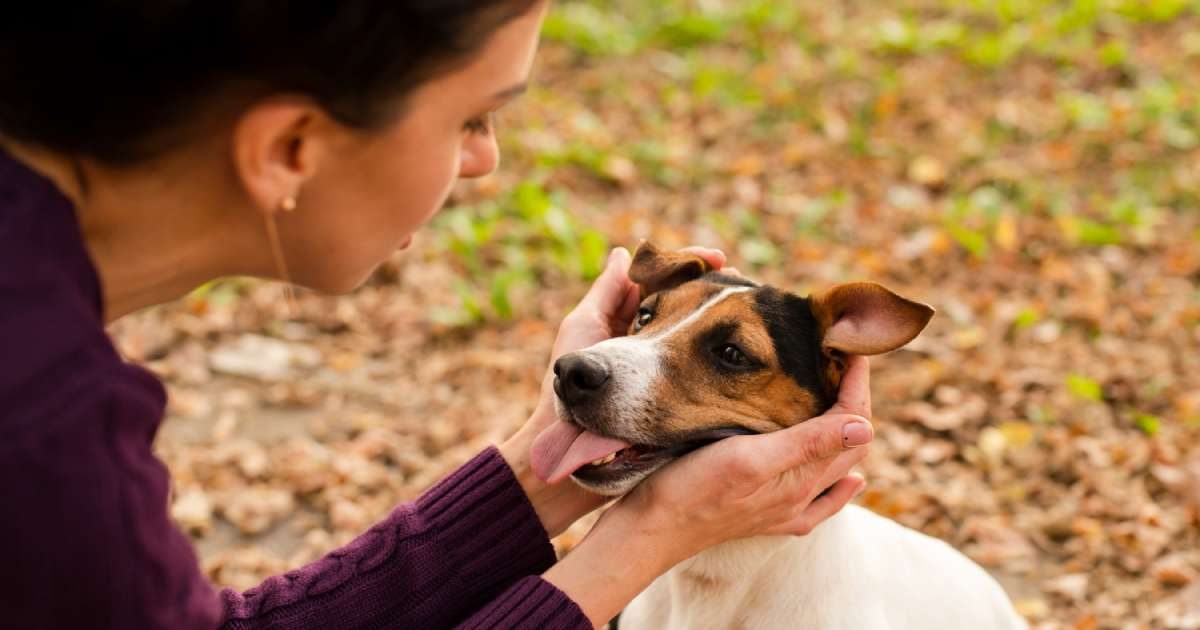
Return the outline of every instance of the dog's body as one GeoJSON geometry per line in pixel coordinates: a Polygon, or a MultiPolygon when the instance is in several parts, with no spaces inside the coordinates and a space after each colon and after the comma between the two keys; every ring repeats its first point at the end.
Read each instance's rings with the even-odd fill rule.
{"type": "MultiPolygon", "coordinates": [[[[876,355],[906,345],[925,327],[934,311],[869,282],[838,285],[819,295],[802,297],[735,277],[714,273],[697,257],[661,253],[650,245],[638,249],[630,274],[645,298],[628,334],[560,358],[555,365],[559,421],[537,438],[530,456],[539,476],[554,483],[568,477],[595,492],[619,497],[659,468],[707,443],[733,436],[777,431],[819,414],[833,404],[850,355],[876,355]]],[[[819,630],[1014,630],[1026,627],[999,586],[985,571],[944,543],[851,505],[804,537],[773,537],[734,541],[713,548],[677,566],[636,599],[621,617],[621,630],[664,630],[805,628],[819,630]]]]}
{"type": "Polygon", "coordinates": [[[1013,630],[1026,627],[993,577],[944,542],[919,533],[851,504],[804,537],[764,537],[730,542],[710,549],[682,563],[656,581],[621,613],[620,630],[762,630],[793,628],[835,630],[1013,630]]]}

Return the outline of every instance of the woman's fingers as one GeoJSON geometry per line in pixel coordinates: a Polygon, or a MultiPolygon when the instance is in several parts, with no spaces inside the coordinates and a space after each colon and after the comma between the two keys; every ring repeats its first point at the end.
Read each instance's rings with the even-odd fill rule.
{"type": "Polygon", "coordinates": [[[847,360],[847,368],[839,387],[838,400],[829,412],[843,413],[861,416],[869,420],[872,416],[871,411],[871,405],[869,361],[866,356],[850,355],[847,360]]]}
{"type": "Polygon", "coordinates": [[[744,439],[753,443],[749,448],[759,460],[767,464],[763,472],[771,477],[788,470],[804,466],[822,463],[848,450],[867,445],[872,441],[874,433],[870,424],[864,417],[845,414],[825,414],[780,431],[758,436],[752,436],[744,439]]]}
{"type": "Polygon", "coordinates": [[[777,534],[807,535],[819,524],[838,512],[865,488],[866,481],[859,475],[851,474],[836,482],[826,491],[810,503],[792,520],[770,529],[767,533],[777,534]]]}
{"type": "MultiPolygon", "coordinates": [[[[608,324],[610,336],[622,334],[628,326],[636,313],[640,298],[639,288],[627,277],[632,260],[629,251],[622,247],[612,249],[604,271],[597,279],[574,311],[586,322],[600,321],[608,324]]],[[[726,255],[720,250],[701,247],[689,247],[679,251],[699,256],[715,269],[719,269],[726,263],[726,255]]]]}
{"type": "Polygon", "coordinates": [[[700,257],[706,261],[714,270],[718,270],[725,266],[727,258],[723,251],[717,249],[695,246],[680,249],[680,253],[692,254],[700,257]]]}
{"type": "Polygon", "coordinates": [[[610,254],[604,271],[597,279],[576,308],[576,310],[590,310],[606,316],[610,316],[616,313],[625,301],[629,288],[632,284],[628,277],[628,272],[631,262],[631,255],[624,247],[613,248],[610,254]]]}
{"type": "Polygon", "coordinates": [[[869,445],[844,451],[831,458],[806,463],[780,474],[779,487],[792,502],[802,505],[807,503],[832,486],[839,480],[850,474],[853,469],[865,459],[869,451],[869,445]]]}
{"type": "Polygon", "coordinates": [[[617,311],[613,316],[611,326],[614,336],[623,334],[627,331],[637,312],[641,301],[640,290],[638,286],[632,283],[627,289],[623,302],[617,311]]]}
{"type": "MultiPolygon", "coordinates": [[[[631,287],[637,287],[629,279],[628,274],[632,259],[628,250],[623,247],[616,247],[611,252],[604,271],[578,305],[576,309],[592,309],[601,314],[612,316],[619,314],[628,301],[631,287]]],[[[715,269],[720,269],[726,261],[725,254],[721,250],[699,247],[690,247],[679,251],[696,255],[702,258],[715,269]]]]}
{"type": "Polygon", "coordinates": [[[868,456],[870,446],[853,449],[844,452],[830,460],[826,468],[817,476],[810,487],[798,490],[809,493],[806,497],[810,498],[830,487],[836,482],[846,476],[868,456]]]}

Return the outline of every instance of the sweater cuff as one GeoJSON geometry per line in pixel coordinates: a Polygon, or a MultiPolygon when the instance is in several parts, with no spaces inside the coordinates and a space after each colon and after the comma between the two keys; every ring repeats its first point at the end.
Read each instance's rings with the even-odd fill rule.
{"type": "Polygon", "coordinates": [[[548,535],[510,467],[495,447],[489,447],[451,475],[431,488],[416,501],[417,513],[448,556],[445,566],[455,566],[460,583],[470,592],[493,593],[501,591],[520,578],[542,573],[558,560],[548,535]]]}
{"type": "Polygon", "coordinates": [[[563,630],[591,629],[592,625],[579,606],[563,592],[539,576],[529,576],[519,581],[477,613],[456,628],[460,630],[490,630],[496,628],[563,630]]]}

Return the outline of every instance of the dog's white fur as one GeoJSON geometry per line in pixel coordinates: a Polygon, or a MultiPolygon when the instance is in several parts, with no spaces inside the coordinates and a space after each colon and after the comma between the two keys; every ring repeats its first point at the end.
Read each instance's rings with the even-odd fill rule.
{"type": "Polygon", "coordinates": [[[852,504],[804,537],[764,537],[731,542],[714,547],[675,567],[634,600],[620,616],[619,630],[791,629],[838,630],[1014,630],[1027,628],[1001,587],[987,572],[945,543],[902,526],[852,504]]]}

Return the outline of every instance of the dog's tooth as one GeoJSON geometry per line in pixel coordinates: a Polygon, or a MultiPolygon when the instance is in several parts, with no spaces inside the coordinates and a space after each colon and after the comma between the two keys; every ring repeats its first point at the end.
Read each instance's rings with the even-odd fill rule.
{"type": "Polygon", "coordinates": [[[616,453],[608,455],[604,457],[591,462],[591,465],[596,466],[601,466],[610,463],[616,459],[616,453]]]}

